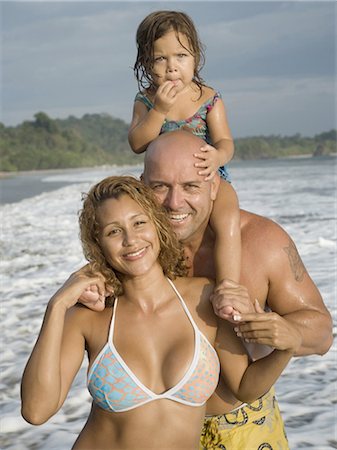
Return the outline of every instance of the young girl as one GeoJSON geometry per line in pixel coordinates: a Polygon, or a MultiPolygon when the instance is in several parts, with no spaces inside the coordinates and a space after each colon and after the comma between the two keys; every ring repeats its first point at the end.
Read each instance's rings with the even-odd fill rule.
{"type": "Polygon", "coordinates": [[[150,142],[162,133],[182,128],[201,137],[206,142],[195,155],[199,161],[194,164],[200,169],[199,174],[210,180],[219,172],[222,179],[211,217],[211,224],[216,236],[215,252],[216,282],[227,279],[239,282],[241,261],[240,215],[237,194],[229,182],[229,176],[225,166],[232,158],[234,151],[233,141],[227,121],[225,109],[220,94],[205,84],[199,74],[204,62],[203,49],[193,22],[185,13],[173,11],[158,11],[150,14],[139,25],[136,36],[138,52],[134,70],[140,90],[136,96],[134,105],[133,116],[129,131],[129,143],[134,153],[141,153],[145,151],[150,142]],[[226,222],[220,220],[225,211],[226,222]]]}

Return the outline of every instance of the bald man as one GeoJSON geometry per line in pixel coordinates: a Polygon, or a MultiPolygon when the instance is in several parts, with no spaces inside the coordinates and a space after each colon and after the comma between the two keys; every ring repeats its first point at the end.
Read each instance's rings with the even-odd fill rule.
{"type": "MultiPolygon", "coordinates": [[[[301,334],[302,344],[297,356],[326,353],[332,344],[332,320],[318,290],[308,273],[291,238],[279,225],[268,219],[241,209],[241,228],[242,256],[240,285],[226,279],[217,286],[211,299],[215,313],[222,319],[230,319],[233,310],[243,313],[254,312],[253,303],[257,298],[262,308],[271,309],[269,320],[274,321],[276,333],[301,334]]],[[[189,276],[201,276],[215,279],[215,269],[213,255],[215,235],[208,223],[219,184],[218,177],[206,182],[197,172],[194,155],[204,142],[189,132],[181,130],[162,134],[150,144],[145,155],[143,179],[153,190],[157,198],[167,210],[172,226],[183,244],[189,270],[189,276]]],[[[230,450],[289,449],[273,389],[252,404],[242,405],[229,391],[222,378],[216,391],[207,404],[207,413],[201,439],[200,449],[215,448],[230,450]]],[[[261,358],[266,354],[270,337],[265,335],[262,322],[261,329],[251,332],[249,324],[234,325],[239,336],[246,341],[247,348],[253,359],[261,358]]]]}

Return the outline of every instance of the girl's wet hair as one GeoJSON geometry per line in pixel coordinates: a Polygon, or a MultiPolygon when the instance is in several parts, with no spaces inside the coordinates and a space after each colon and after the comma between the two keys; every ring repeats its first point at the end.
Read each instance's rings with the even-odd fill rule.
{"type": "Polygon", "coordinates": [[[178,40],[181,44],[178,33],[184,34],[188,41],[190,49],[185,49],[192,54],[195,60],[194,76],[193,80],[200,89],[205,84],[199,74],[204,64],[204,48],[199,39],[197,31],[192,20],[186,13],[175,11],[156,11],[145,17],[138,27],[136,35],[137,51],[137,56],[134,68],[134,73],[138,82],[139,90],[152,88],[154,84],[152,73],[154,58],[154,42],[172,30],[174,31],[178,40]]]}
{"type": "MultiPolygon", "coordinates": [[[[101,231],[97,215],[97,211],[104,201],[111,199],[118,199],[125,194],[139,204],[156,228],[160,244],[160,252],[158,258],[165,275],[173,280],[176,276],[182,276],[186,275],[186,269],[182,246],[173,231],[166,212],[163,207],[159,205],[151,189],[142,182],[134,177],[122,176],[112,176],[104,179],[90,189],[88,193],[83,195],[83,207],[79,214],[80,233],[80,237],[84,254],[89,263],[89,270],[93,273],[98,272],[102,274],[107,282],[112,288],[115,296],[122,295],[122,275],[113,269],[104,255],[101,246],[100,239],[101,231]]],[[[112,304],[108,302],[107,305],[112,304]]]]}

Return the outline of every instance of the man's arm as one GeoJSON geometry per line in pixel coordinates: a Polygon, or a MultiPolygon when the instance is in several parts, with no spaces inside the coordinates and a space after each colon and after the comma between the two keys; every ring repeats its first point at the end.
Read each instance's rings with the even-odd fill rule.
{"type": "Polygon", "coordinates": [[[322,355],[328,351],[333,341],[331,316],[325,305],[318,289],[308,273],[302,261],[295,244],[286,232],[279,226],[271,222],[273,229],[271,234],[272,242],[268,243],[269,288],[267,302],[272,311],[276,312],[289,322],[295,326],[302,336],[302,344],[296,355],[301,356],[313,354],[318,354],[322,355]]]}
{"type": "MultiPolygon", "coordinates": [[[[271,220],[255,215],[250,215],[250,219],[245,226],[242,234],[243,238],[243,262],[246,274],[243,278],[242,284],[248,283],[246,287],[230,281],[224,281],[217,286],[211,299],[215,313],[220,317],[231,321],[233,313],[245,314],[253,312],[253,302],[257,296],[261,306],[267,305],[273,312],[269,319],[275,322],[274,333],[300,333],[302,338],[302,344],[295,356],[315,354],[322,355],[328,351],[332,343],[332,319],[315,284],[309,275],[299,255],[295,245],[287,233],[281,227],[271,220]]],[[[239,336],[252,342],[259,343],[260,333],[252,324],[237,324],[237,332],[239,336]]]]}

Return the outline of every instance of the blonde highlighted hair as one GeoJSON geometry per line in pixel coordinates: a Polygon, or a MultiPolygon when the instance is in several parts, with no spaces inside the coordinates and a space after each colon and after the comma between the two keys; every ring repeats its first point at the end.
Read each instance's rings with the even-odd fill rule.
{"type": "Polygon", "coordinates": [[[158,259],[163,269],[164,274],[172,280],[177,276],[182,276],[186,275],[186,269],[182,246],[179,242],[175,234],[172,229],[165,210],[159,205],[151,189],[141,181],[133,177],[125,176],[112,176],[104,179],[91,188],[89,192],[83,195],[83,207],[79,214],[80,236],[84,255],[90,264],[90,268],[93,273],[98,272],[103,275],[106,281],[112,288],[115,296],[121,295],[123,291],[122,286],[122,276],[109,264],[104,255],[100,243],[100,228],[97,216],[97,211],[104,201],[113,198],[117,199],[124,195],[128,196],[139,204],[156,228],[160,244],[160,251],[158,259]]]}

